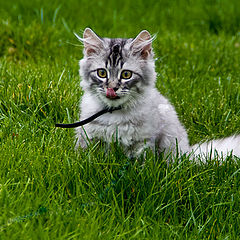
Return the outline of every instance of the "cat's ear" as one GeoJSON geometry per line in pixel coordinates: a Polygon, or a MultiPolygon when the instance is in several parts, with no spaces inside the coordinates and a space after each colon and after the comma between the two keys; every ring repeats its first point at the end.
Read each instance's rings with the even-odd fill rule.
{"type": "Polygon", "coordinates": [[[133,39],[131,44],[130,48],[134,55],[135,54],[140,54],[140,55],[143,59],[147,59],[151,54],[152,50],[152,42],[154,38],[155,37],[151,37],[150,33],[146,30],[143,30],[138,34],[136,38],[133,39]]]}
{"type": "Polygon", "coordinates": [[[83,38],[81,38],[77,35],[75,34],[79,40],[83,42],[84,46],[84,53],[86,56],[90,56],[90,55],[98,53],[101,48],[103,48],[103,41],[99,36],[98,38],[97,34],[93,32],[94,31],[89,28],[84,29],[83,38]]]}

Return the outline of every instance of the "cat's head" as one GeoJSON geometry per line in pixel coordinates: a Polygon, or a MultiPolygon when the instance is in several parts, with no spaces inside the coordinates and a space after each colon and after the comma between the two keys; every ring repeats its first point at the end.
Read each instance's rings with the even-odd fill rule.
{"type": "Polygon", "coordinates": [[[152,45],[152,38],[148,31],[144,30],[139,33],[137,37],[128,39],[116,38],[102,38],[95,34],[90,28],[86,28],[81,39],[78,35],[77,38],[84,43],[84,56],[80,63],[80,67],[81,85],[84,90],[93,94],[105,105],[109,107],[117,107],[121,105],[129,106],[134,104],[134,102],[142,96],[144,91],[154,84],[156,76],[154,64],[152,45]]]}

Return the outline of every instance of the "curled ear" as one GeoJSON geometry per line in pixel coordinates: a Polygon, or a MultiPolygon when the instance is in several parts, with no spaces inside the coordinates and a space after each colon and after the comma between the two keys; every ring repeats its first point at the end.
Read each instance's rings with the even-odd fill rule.
{"type": "Polygon", "coordinates": [[[154,38],[153,36],[152,38],[150,34],[147,30],[143,30],[138,34],[136,38],[133,39],[131,44],[130,49],[132,50],[133,54],[140,54],[140,55],[143,59],[147,59],[150,55],[152,51],[152,42],[154,38]]]}
{"type": "Polygon", "coordinates": [[[78,39],[82,42],[83,42],[84,46],[84,55],[89,56],[93,54],[98,53],[98,52],[102,47],[103,49],[103,40],[99,37],[98,37],[96,33],[92,32],[94,31],[89,28],[84,29],[83,38],[80,37],[76,34],[75,34],[78,39]]]}

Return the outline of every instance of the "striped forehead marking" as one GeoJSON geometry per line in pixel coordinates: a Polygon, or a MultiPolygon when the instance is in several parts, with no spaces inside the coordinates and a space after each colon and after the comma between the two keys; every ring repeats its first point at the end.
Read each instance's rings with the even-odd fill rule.
{"type": "Polygon", "coordinates": [[[122,53],[122,49],[126,41],[125,40],[124,38],[121,42],[121,43],[115,41],[117,40],[113,39],[110,44],[110,52],[107,59],[106,63],[106,67],[115,67],[120,66],[118,67],[122,68],[123,64],[122,58],[123,60],[122,53]]]}

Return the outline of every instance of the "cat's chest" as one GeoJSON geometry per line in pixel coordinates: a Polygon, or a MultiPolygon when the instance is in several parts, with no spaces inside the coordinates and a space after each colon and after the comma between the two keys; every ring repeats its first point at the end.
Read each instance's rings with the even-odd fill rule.
{"type": "Polygon", "coordinates": [[[148,128],[148,124],[145,117],[141,116],[135,117],[128,117],[124,116],[122,117],[117,114],[113,115],[114,114],[109,114],[96,120],[89,124],[86,130],[90,137],[95,138],[103,138],[105,141],[110,142],[114,141],[116,138],[120,142],[125,145],[130,145],[135,142],[143,139],[148,138],[151,131],[148,128]]]}

